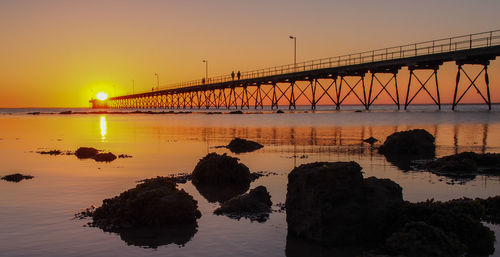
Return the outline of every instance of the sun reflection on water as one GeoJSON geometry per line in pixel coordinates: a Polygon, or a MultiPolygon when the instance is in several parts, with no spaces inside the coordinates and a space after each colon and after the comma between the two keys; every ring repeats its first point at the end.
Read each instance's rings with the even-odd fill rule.
{"type": "Polygon", "coordinates": [[[101,117],[100,115],[100,123],[101,137],[101,141],[104,142],[106,140],[107,128],[106,118],[103,114],[101,117]]]}

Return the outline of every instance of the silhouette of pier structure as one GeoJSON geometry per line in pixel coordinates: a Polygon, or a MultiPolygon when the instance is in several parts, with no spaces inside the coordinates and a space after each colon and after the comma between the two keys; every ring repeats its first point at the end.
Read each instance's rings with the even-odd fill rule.
{"type": "Polygon", "coordinates": [[[281,105],[295,110],[297,103],[308,105],[314,110],[319,105],[333,105],[338,111],[347,98],[351,98],[368,110],[383,95],[389,98],[398,109],[406,109],[418,95],[426,95],[441,110],[440,91],[438,81],[438,69],[446,62],[454,62],[458,66],[452,106],[453,111],[466,95],[476,91],[487,106],[491,109],[490,83],[488,69],[490,62],[500,55],[500,30],[486,32],[404,45],[359,53],[315,60],[246,72],[242,72],[238,79],[231,75],[214,77],[169,85],[155,91],[112,97],[107,103],[110,108],[137,109],[191,109],[223,109],[263,109],[265,105],[277,110],[281,105]],[[403,89],[398,82],[398,75],[403,67],[408,67],[409,78],[403,89]],[[470,74],[470,67],[478,66],[482,68],[478,74],[470,74]],[[467,86],[460,88],[460,81],[465,81],[467,86]],[[365,77],[369,78],[370,83],[365,83],[365,77]]]}

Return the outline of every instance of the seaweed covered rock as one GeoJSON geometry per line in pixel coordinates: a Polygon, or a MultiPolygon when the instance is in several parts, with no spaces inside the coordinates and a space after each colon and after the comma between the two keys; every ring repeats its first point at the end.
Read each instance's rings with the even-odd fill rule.
{"type": "Polygon", "coordinates": [[[251,152],[259,149],[263,147],[264,146],[256,142],[244,139],[238,138],[234,138],[227,146],[227,147],[231,152],[236,153],[240,153],[251,152]]]}
{"type": "Polygon", "coordinates": [[[463,256],[466,250],[466,246],[461,243],[454,235],[445,233],[442,229],[429,225],[424,222],[419,221],[407,223],[402,230],[391,235],[386,241],[387,249],[394,255],[412,256],[433,257],[454,257],[463,256]]]}
{"type": "Polygon", "coordinates": [[[390,180],[373,178],[363,179],[360,166],[354,162],[319,162],[302,165],[292,170],[288,177],[288,183],[286,201],[288,232],[293,235],[322,243],[326,243],[334,245],[355,244],[381,240],[384,235],[389,235],[393,214],[403,203],[401,187],[390,180]]]}
{"type": "Polygon", "coordinates": [[[110,162],[116,159],[117,157],[117,156],[110,152],[106,153],[99,153],[95,155],[92,157],[95,161],[100,162],[110,162]]]}
{"type": "Polygon", "coordinates": [[[97,149],[90,147],[80,147],[76,150],[75,155],[80,159],[85,159],[92,158],[96,155],[97,155],[99,151],[97,149]]]}
{"type": "Polygon", "coordinates": [[[126,191],[113,198],[103,200],[102,206],[96,209],[92,217],[94,225],[103,229],[112,231],[117,229],[158,226],[167,226],[177,224],[189,224],[196,223],[196,220],[202,216],[197,207],[197,201],[183,190],[176,189],[176,184],[173,179],[161,177],[144,180],[134,188],[126,191]]]}
{"type": "Polygon", "coordinates": [[[16,182],[16,183],[26,179],[26,180],[34,178],[33,176],[29,175],[25,175],[18,173],[14,174],[12,174],[4,176],[0,179],[5,180],[11,182],[16,182]]]}
{"type": "Polygon", "coordinates": [[[198,162],[192,173],[192,179],[194,184],[223,185],[250,184],[251,176],[249,169],[245,165],[240,163],[238,158],[231,157],[225,154],[221,155],[214,153],[210,153],[198,162]]]}
{"type": "MultiPolygon", "coordinates": [[[[423,222],[441,230],[452,240],[454,236],[461,244],[465,245],[467,254],[472,255],[487,255],[493,253],[495,237],[494,233],[480,222],[485,210],[477,201],[473,201],[469,199],[457,199],[446,202],[438,202],[430,200],[418,203],[406,203],[400,210],[398,217],[395,221],[394,228],[400,228],[411,222],[423,222]]],[[[424,240],[433,241],[432,236],[424,240]]]]}
{"type": "Polygon", "coordinates": [[[435,139],[430,133],[425,130],[421,129],[415,129],[413,130],[396,132],[387,137],[383,145],[379,149],[380,152],[387,155],[411,155],[415,156],[415,159],[420,158],[431,158],[435,156],[435,139]]]}
{"type": "Polygon", "coordinates": [[[477,198],[475,201],[479,203],[484,209],[484,214],[482,218],[485,221],[496,224],[500,224],[500,196],[496,196],[492,197],[489,197],[485,199],[481,199],[477,198]]]}
{"type": "Polygon", "coordinates": [[[494,153],[479,154],[472,152],[465,152],[457,154],[443,157],[430,162],[424,165],[425,168],[435,173],[442,175],[456,177],[469,176],[473,176],[476,174],[500,174],[500,154],[494,153]]]}
{"type": "Polygon", "coordinates": [[[249,217],[251,220],[254,216],[256,220],[260,218],[253,214],[262,214],[267,215],[271,210],[272,203],[271,198],[267,190],[264,186],[259,186],[251,190],[250,190],[248,194],[241,195],[233,198],[223,203],[220,208],[217,209],[213,212],[216,214],[228,214],[232,217],[249,217]]]}

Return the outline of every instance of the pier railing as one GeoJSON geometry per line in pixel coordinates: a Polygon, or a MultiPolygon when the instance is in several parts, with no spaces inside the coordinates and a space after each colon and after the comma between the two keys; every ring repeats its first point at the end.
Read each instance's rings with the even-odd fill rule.
{"type": "MultiPolygon", "coordinates": [[[[447,53],[462,50],[473,49],[500,45],[500,29],[491,31],[466,35],[435,40],[380,49],[352,54],[313,60],[298,63],[279,66],[250,71],[241,73],[241,80],[294,73],[320,69],[369,63],[421,56],[432,54],[447,53]]],[[[237,77],[234,78],[230,75],[222,75],[224,76],[211,77],[204,81],[201,79],[163,86],[160,90],[183,88],[193,86],[215,84],[237,80],[237,77]]]]}

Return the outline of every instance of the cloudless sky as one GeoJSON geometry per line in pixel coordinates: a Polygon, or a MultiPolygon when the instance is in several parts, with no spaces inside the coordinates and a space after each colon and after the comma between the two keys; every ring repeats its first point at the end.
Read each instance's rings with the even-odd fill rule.
{"type": "MultiPolygon", "coordinates": [[[[205,72],[204,59],[209,61],[209,76],[225,75],[234,70],[246,71],[293,62],[293,42],[287,36],[297,36],[297,59],[302,61],[472,33],[500,29],[500,0],[442,0],[438,1],[376,0],[308,0],[198,1],[189,0],[177,1],[144,0],[140,1],[108,0],[59,1],[53,0],[0,0],[0,107],[87,107],[89,98],[101,90],[113,95],[131,93],[134,79],[136,92],[150,90],[156,83],[155,73],[159,74],[161,85],[203,78],[205,72]]],[[[495,60],[490,67],[493,101],[500,102],[500,65],[495,60]]],[[[442,91],[451,91],[457,66],[445,65],[443,81],[442,91]]]]}

